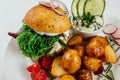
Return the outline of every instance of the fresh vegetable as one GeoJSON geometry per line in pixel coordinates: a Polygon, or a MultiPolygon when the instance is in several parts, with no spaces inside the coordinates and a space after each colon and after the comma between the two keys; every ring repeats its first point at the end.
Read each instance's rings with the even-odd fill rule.
{"type": "Polygon", "coordinates": [[[79,0],[77,9],[79,10],[77,11],[80,18],[81,17],[84,15],[84,10],[85,2],[88,0],[79,0]]]}
{"type": "Polygon", "coordinates": [[[31,78],[34,80],[46,80],[47,78],[47,74],[46,73],[41,67],[39,63],[40,62],[37,62],[27,67],[27,69],[31,74],[31,78]]]}
{"type": "Polygon", "coordinates": [[[72,13],[75,18],[81,17],[80,18],[86,14],[89,13],[94,16],[102,16],[103,13],[105,8],[105,0],[73,0],[71,7],[72,13]]]}
{"type": "Polygon", "coordinates": [[[50,0],[50,5],[53,10],[58,14],[62,16],[67,15],[68,15],[68,10],[64,3],[60,2],[62,1],[56,0],[50,0]],[[65,12],[66,13],[63,13],[57,10],[54,6],[55,5],[56,5],[63,9],[65,12]]]}
{"type": "Polygon", "coordinates": [[[50,70],[51,69],[52,59],[52,58],[45,56],[43,58],[42,56],[41,64],[44,69],[50,70]]]}
{"type": "Polygon", "coordinates": [[[73,17],[76,18],[78,17],[78,12],[77,8],[78,6],[78,2],[81,0],[73,0],[72,2],[71,9],[73,17]]]}
{"type": "Polygon", "coordinates": [[[27,67],[27,69],[30,73],[31,71],[31,78],[34,79],[37,74],[41,69],[41,68],[38,62],[35,63],[27,67]]]}
{"type": "Polygon", "coordinates": [[[120,46],[120,39],[115,39],[117,40],[114,40],[117,45],[120,46]]]}
{"type": "Polygon", "coordinates": [[[47,75],[45,71],[46,70],[40,70],[36,75],[33,80],[46,80],[47,79],[47,75]]]}
{"type": "Polygon", "coordinates": [[[8,32],[8,35],[14,38],[15,38],[21,33],[19,32],[15,33],[11,32],[8,32]]]}
{"type": "Polygon", "coordinates": [[[95,15],[99,16],[102,16],[103,13],[105,8],[105,0],[86,0],[84,8],[85,12],[86,15],[88,12],[92,15],[97,16],[95,15]]]}
{"type": "Polygon", "coordinates": [[[45,1],[40,1],[39,4],[44,6],[48,8],[52,8],[56,13],[62,16],[67,15],[68,15],[68,10],[64,3],[60,2],[62,1],[56,0],[50,0],[50,3],[44,2],[45,1]],[[59,7],[62,8],[65,12],[65,14],[64,14],[56,9],[57,8],[59,7]]]}
{"type": "Polygon", "coordinates": [[[116,41],[116,39],[120,39],[120,29],[116,28],[118,29],[112,34],[112,36],[116,41]]]}
{"type": "Polygon", "coordinates": [[[17,36],[17,40],[20,48],[23,54],[26,56],[33,58],[37,58],[37,59],[42,56],[48,53],[49,53],[49,51],[53,48],[55,41],[56,43],[59,39],[59,34],[58,36],[54,36],[40,35],[38,34],[27,26],[27,25],[24,24],[21,30],[23,31],[17,36]]]}
{"type": "Polygon", "coordinates": [[[86,14],[82,16],[81,20],[82,26],[86,26],[87,28],[91,26],[90,25],[94,23],[95,19],[95,16],[91,15],[91,13],[90,12],[86,13],[86,14]]]}
{"type": "Polygon", "coordinates": [[[39,62],[37,62],[27,67],[27,70],[30,72],[34,71],[32,70],[39,71],[41,69],[41,65],[40,67],[39,62]]]}
{"type": "Polygon", "coordinates": [[[103,32],[111,38],[108,39],[111,46],[111,40],[115,42],[119,47],[120,45],[120,37],[119,33],[120,35],[120,30],[116,25],[112,24],[106,24],[104,28],[103,27],[103,32]]]}
{"type": "Polygon", "coordinates": [[[114,34],[117,30],[117,29],[116,25],[110,24],[106,24],[103,28],[103,32],[108,35],[110,35],[114,34]]]}
{"type": "MultiPolygon", "coordinates": [[[[50,4],[46,2],[42,1],[40,1],[39,4],[48,8],[51,8],[50,4]]],[[[58,6],[53,6],[56,8],[58,6]]]]}

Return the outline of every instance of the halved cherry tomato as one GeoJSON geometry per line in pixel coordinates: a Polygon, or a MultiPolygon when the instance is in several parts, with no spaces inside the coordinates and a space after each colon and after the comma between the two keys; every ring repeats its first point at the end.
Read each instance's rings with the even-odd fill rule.
{"type": "Polygon", "coordinates": [[[50,70],[51,69],[52,59],[52,58],[45,56],[42,58],[41,65],[44,69],[50,70]]]}
{"type": "Polygon", "coordinates": [[[44,70],[40,70],[37,74],[33,79],[36,80],[46,80],[47,79],[47,75],[45,71],[44,70]]]}
{"type": "Polygon", "coordinates": [[[36,62],[36,63],[29,66],[27,68],[28,71],[31,72],[34,70],[35,71],[39,71],[41,69],[39,63],[40,62],[36,62]]]}
{"type": "Polygon", "coordinates": [[[33,69],[31,73],[31,78],[34,80],[35,77],[39,71],[37,71],[33,69]]]}

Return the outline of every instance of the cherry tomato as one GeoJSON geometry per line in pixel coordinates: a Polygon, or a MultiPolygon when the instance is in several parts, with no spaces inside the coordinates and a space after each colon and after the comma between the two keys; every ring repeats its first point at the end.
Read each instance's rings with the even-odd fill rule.
{"type": "Polygon", "coordinates": [[[41,65],[44,69],[50,70],[51,69],[52,59],[50,57],[46,57],[46,56],[42,58],[41,65]]]}
{"type": "Polygon", "coordinates": [[[41,69],[39,63],[40,62],[36,62],[36,63],[29,66],[27,68],[28,71],[31,72],[32,72],[34,68],[35,71],[39,71],[41,69]]]}
{"type": "Polygon", "coordinates": [[[37,71],[33,69],[31,73],[31,78],[34,80],[35,77],[39,71],[37,71]]]}
{"type": "Polygon", "coordinates": [[[47,75],[45,71],[44,70],[40,70],[34,78],[34,80],[46,80],[47,79],[47,75]]]}

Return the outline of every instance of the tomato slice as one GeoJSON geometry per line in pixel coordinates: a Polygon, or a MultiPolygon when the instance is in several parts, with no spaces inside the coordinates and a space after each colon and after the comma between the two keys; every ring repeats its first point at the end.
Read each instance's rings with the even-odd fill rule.
{"type": "Polygon", "coordinates": [[[46,70],[40,70],[34,78],[34,80],[46,80],[47,79],[47,75],[45,71],[46,70]]]}
{"type": "Polygon", "coordinates": [[[31,72],[34,70],[35,71],[39,71],[41,69],[39,63],[40,62],[36,62],[36,63],[29,66],[27,68],[28,71],[31,72]]]}

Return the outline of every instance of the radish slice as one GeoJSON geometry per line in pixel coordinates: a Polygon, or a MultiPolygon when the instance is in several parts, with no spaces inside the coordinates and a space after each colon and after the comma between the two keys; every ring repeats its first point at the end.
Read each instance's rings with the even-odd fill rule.
{"type": "Polygon", "coordinates": [[[117,40],[114,40],[117,45],[120,46],[120,39],[115,39],[117,40]]]}
{"type": "Polygon", "coordinates": [[[120,29],[116,29],[118,30],[113,34],[112,35],[113,38],[116,39],[120,39],[120,29]]]}
{"type": "Polygon", "coordinates": [[[62,1],[56,0],[50,0],[50,5],[53,10],[58,14],[62,16],[68,15],[68,10],[64,3],[60,2],[62,1]],[[64,14],[57,10],[54,6],[58,5],[56,6],[58,6],[65,11],[65,14],[64,14]]]}
{"type": "Polygon", "coordinates": [[[112,35],[113,34],[117,31],[117,27],[115,25],[111,24],[106,24],[104,28],[103,26],[103,32],[108,35],[112,35]]]}

